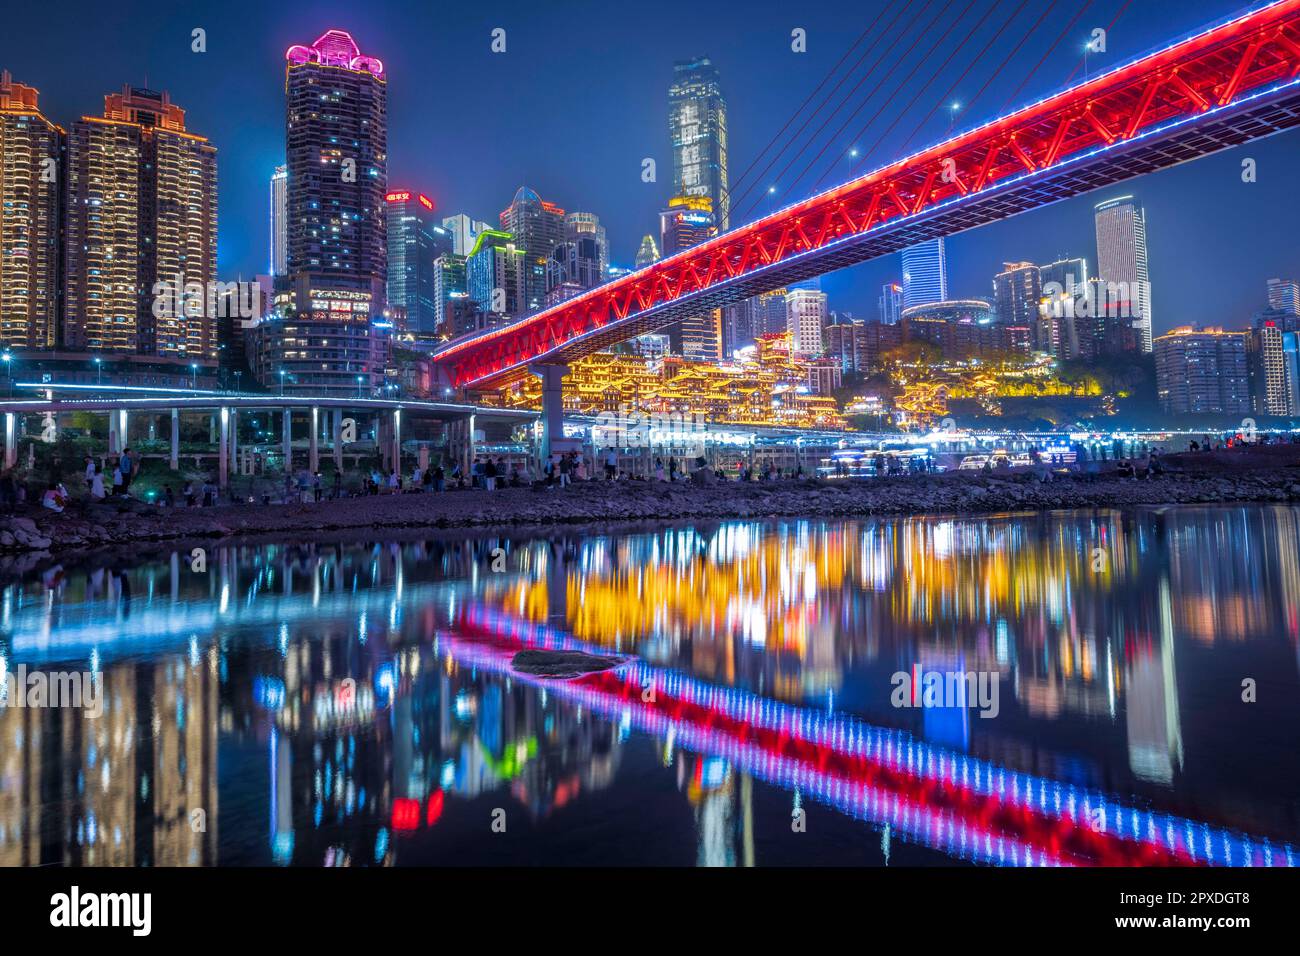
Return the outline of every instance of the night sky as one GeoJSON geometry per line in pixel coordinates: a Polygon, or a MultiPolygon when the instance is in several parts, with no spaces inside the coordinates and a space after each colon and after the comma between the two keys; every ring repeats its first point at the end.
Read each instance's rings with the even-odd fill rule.
{"type": "MultiPolygon", "coordinates": [[[[993,42],[949,98],[967,104],[1010,54],[1006,67],[956,120],[959,130],[997,114],[1060,34],[1066,37],[1014,99],[1015,106],[1057,88],[1075,68],[1092,28],[1109,24],[1124,0],[1093,0],[1068,32],[1081,0],[915,0],[834,97],[841,100],[878,57],[885,59],[781,180],[777,175],[798,148],[788,150],[764,178],[740,176],[878,13],[888,25],[901,6],[880,0],[757,0],[715,4],[578,2],[462,4],[390,0],[354,2],[46,3],[10,2],[0,43],[0,66],[41,91],[42,111],[65,127],[82,114],[101,115],[103,95],[128,83],[169,90],[193,129],[219,147],[221,278],[265,272],[268,253],[267,182],[284,149],[283,51],[335,27],[351,31],[363,53],[383,59],[389,77],[389,184],[430,194],[444,216],[463,211],[491,223],[523,182],[566,209],[596,212],[608,230],[613,262],[630,266],[641,235],[657,231],[657,213],[672,192],[666,99],[674,60],[707,54],[720,70],[729,111],[733,219],[761,194],[765,200],[745,219],[805,196],[817,178],[831,170],[824,185],[851,177],[847,148],[880,145],[869,166],[888,160],[991,38],[993,42]],[[839,136],[831,136],[917,37],[918,44],[839,136]],[[790,32],[798,26],[808,32],[808,53],[791,53],[790,32]],[[507,30],[507,53],[492,54],[489,35],[496,26],[507,30]],[[191,53],[191,29],[207,29],[207,53],[191,53]],[[658,183],[641,182],[642,158],[656,158],[658,183]],[[829,147],[802,182],[794,177],[825,143],[829,147]],[[915,95],[917,103],[881,138],[915,95]],[[1000,37],[993,34],[1021,7],[1000,37]]],[[[1004,260],[1046,261],[1082,254],[1096,270],[1091,206],[1103,198],[1132,192],[1146,205],[1156,330],[1190,322],[1242,326],[1264,303],[1267,277],[1300,277],[1299,132],[1293,132],[955,237],[949,243],[950,295],[991,296],[991,278],[1004,260]],[[1258,183],[1241,183],[1241,160],[1257,160],[1258,183]]],[[[1092,73],[1244,8],[1237,0],[1134,0],[1108,35],[1107,52],[1088,57],[1092,73]]],[[[831,308],[874,319],[880,284],[900,275],[896,256],[826,277],[831,308]]],[[[948,111],[939,108],[908,145],[913,149],[947,134],[948,111]]],[[[872,33],[822,89],[828,91],[871,43],[872,33]]],[[[802,140],[820,127],[829,107],[816,114],[802,140]]],[[[820,94],[791,125],[787,138],[821,99],[820,94]]]]}

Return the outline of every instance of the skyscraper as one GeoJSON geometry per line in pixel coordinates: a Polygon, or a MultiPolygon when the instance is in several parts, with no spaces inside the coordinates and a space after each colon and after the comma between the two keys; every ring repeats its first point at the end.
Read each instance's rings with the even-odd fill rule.
{"type": "Polygon", "coordinates": [[[277,384],[291,391],[356,395],[382,386],[391,341],[382,319],[387,278],[387,235],[385,211],[387,188],[387,79],[382,61],[362,54],[352,36],[341,30],[328,30],[309,46],[295,45],[287,49],[285,66],[288,274],[278,295],[280,313],[254,326],[250,343],[255,375],[265,385],[277,384]]]}
{"type": "Polygon", "coordinates": [[[706,56],[675,63],[672,83],[669,90],[669,127],[673,153],[673,195],[709,198],[720,232],[729,229],[730,203],[727,168],[728,135],[726,102],[722,95],[718,73],[706,56]]]}
{"type": "Polygon", "coordinates": [[[1143,207],[1130,195],[1105,201],[1095,206],[1095,217],[1099,278],[1110,287],[1118,288],[1118,298],[1129,303],[1127,310],[1142,350],[1148,353],[1153,349],[1151,299],[1148,268],[1146,226],[1143,207]]]}
{"type": "Polygon", "coordinates": [[[64,130],[44,117],[38,107],[38,90],[13,81],[8,71],[0,74],[0,251],[0,344],[6,347],[41,349],[58,345],[61,266],[60,230],[62,165],[65,142],[64,130]]]}
{"type": "Polygon", "coordinates": [[[901,253],[903,276],[903,308],[910,308],[916,305],[947,300],[946,256],[944,239],[940,237],[903,249],[901,253]]]}
{"type": "Polygon", "coordinates": [[[434,262],[438,257],[451,251],[451,234],[433,221],[433,201],[423,194],[404,189],[387,192],[387,270],[386,297],[390,312],[401,317],[401,327],[419,337],[429,338],[436,334],[438,323],[434,262]]]}
{"type": "Polygon", "coordinates": [[[385,205],[387,190],[387,81],[381,60],[362,55],[352,36],[341,30],[328,30],[310,46],[292,45],[286,55],[286,149],[288,176],[288,270],[299,283],[299,309],[307,309],[310,289],[341,289],[371,293],[372,313],[379,314],[387,275],[385,205]]]}
{"type": "Polygon", "coordinates": [[[452,237],[452,251],[455,255],[463,257],[467,256],[473,248],[479,233],[491,227],[485,222],[475,220],[471,217],[463,213],[442,219],[442,227],[448,230],[452,237]]]}
{"type": "Polygon", "coordinates": [[[571,242],[583,237],[590,237],[595,241],[599,256],[599,272],[603,283],[608,272],[609,264],[608,244],[605,229],[596,214],[585,212],[569,212],[565,218],[565,239],[571,242]]]}
{"type": "Polygon", "coordinates": [[[524,256],[525,299],[520,312],[512,312],[511,315],[526,315],[544,308],[547,289],[547,264],[553,250],[565,238],[565,210],[541,198],[535,191],[522,185],[517,191],[510,205],[500,213],[501,230],[512,235],[515,246],[524,256]]]}
{"type": "Polygon", "coordinates": [[[216,316],[209,313],[206,301],[176,309],[181,292],[191,283],[211,284],[216,278],[217,218],[216,147],[186,128],[184,111],[164,92],[128,87],[120,93],[106,95],[103,117],[85,117],[74,124],[69,140],[67,172],[68,205],[65,251],[66,296],[63,343],[68,349],[134,352],[185,360],[215,361],[217,354],[216,316]],[[156,310],[158,284],[179,285],[173,304],[156,310]]]}
{"type": "Polygon", "coordinates": [[[1267,281],[1269,308],[1285,314],[1295,315],[1300,314],[1300,284],[1294,280],[1285,280],[1277,278],[1272,278],[1267,281]]]}
{"type": "MultiPolygon", "coordinates": [[[[668,207],[660,212],[661,250],[665,258],[704,242],[717,233],[711,198],[704,196],[693,197],[682,195],[670,200],[668,207]]],[[[669,337],[672,349],[692,361],[717,362],[722,359],[722,338],[721,309],[711,309],[671,324],[663,330],[669,337]]]]}
{"type": "Polygon", "coordinates": [[[878,303],[881,323],[888,325],[896,325],[901,319],[901,314],[903,306],[903,288],[899,283],[891,282],[882,286],[882,293],[878,303]]]}
{"type": "Polygon", "coordinates": [[[643,237],[634,261],[634,266],[638,270],[652,264],[660,259],[660,254],[653,237],[648,234],[643,237]]]}
{"type": "Polygon", "coordinates": [[[288,171],[286,165],[279,165],[270,180],[270,259],[269,268],[271,276],[283,276],[288,274],[288,228],[287,215],[288,193],[288,171]]]}
{"type": "Polygon", "coordinates": [[[1259,328],[1246,333],[1248,361],[1255,412],[1262,415],[1284,416],[1297,414],[1300,410],[1293,403],[1293,383],[1289,375],[1287,358],[1284,346],[1284,333],[1273,321],[1266,321],[1259,328]]]}
{"type": "Polygon", "coordinates": [[[516,318],[526,313],[527,278],[531,265],[531,257],[517,244],[513,235],[506,231],[487,229],[480,233],[466,263],[466,281],[469,298],[477,304],[479,312],[492,316],[516,318]]]}

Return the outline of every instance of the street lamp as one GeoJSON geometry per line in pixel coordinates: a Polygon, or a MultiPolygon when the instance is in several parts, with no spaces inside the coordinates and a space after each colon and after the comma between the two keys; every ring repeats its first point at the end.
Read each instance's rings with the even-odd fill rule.
{"type": "Polygon", "coordinates": [[[197,385],[197,364],[192,362],[190,366],[192,375],[192,380],[191,385],[192,389],[196,389],[197,385]]]}
{"type": "Polygon", "coordinates": [[[357,395],[358,399],[362,398],[362,388],[363,376],[357,374],[356,378],[357,386],[357,395]]]}
{"type": "Polygon", "coordinates": [[[949,133],[952,133],[955,123],[955,117],[961,108],[961,104],[955,100],[949,107],[950,116],[949,133]]]}
{"type": "Polygon", "coordinates": [[[13,380],[12,375],[12,366],[13,356],[7,349],[1,356],[5,364],[7,376],[9,393],[12,395],[13,380]]]}
{"type": "Polygon", "coordinates": [[[96,366],[97,374],[97,385],[102,386],[102,358],[96,356],[93,360],[96,366]]]}
{"type": "Polygon", "coordinates": [[[286,371],[282,369],[278,372],[280,380],[280,393],[282,397],[284,395],[286,371]]]}

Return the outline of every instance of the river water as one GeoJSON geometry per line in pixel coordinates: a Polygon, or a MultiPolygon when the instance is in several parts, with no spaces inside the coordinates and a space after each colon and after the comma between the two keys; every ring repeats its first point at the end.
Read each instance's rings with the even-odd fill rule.
{"type": "Polygon", "coordinates": [[[0,864],[333,866],[483,864],[857,865],[1289,865],[1300,859],[1300,509],[1248,506],[896,520],[736,522],[633,534],[234,546],[68,562],[5,584],[0,599],[0,666],[7,690],[0,716],[0,864]],[[621,656],[620,666],[566,681],[516,672],[513,655],[529,647],[621,656]],[[35,673],[84,678],[84,699],[41,707],[22,695],[35,673]]]}

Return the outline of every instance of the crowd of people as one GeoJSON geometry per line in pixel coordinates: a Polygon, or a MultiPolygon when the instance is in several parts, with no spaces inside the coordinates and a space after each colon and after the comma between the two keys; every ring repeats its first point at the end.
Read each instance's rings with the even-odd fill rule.
{"type": "MultiPolygon", "coordinates": [[[[358,482],[345,482],[345,475],[336,469],[326,479],[319,470],[300,469],[284,475],[281,493],[275,496],[273,482],[262,481],[257,495],[250,480],[243,495],[236,493],[233,481],[227,491],[230,503],[274,503],[317,503],[345,498],[419,492],[435,493],[476,488],[491,491],[506,487],[561,488],[592,481],[637,481],[680,482],[707,466],[705,458],[656,457],[637,474],[622,468],[616,448],[597,449],[594,457],[575,450],[554,454],[535,471],[526,460],[489,455],[477,455],[467,469],[456,463],[419,464],[408,475],[396,468],[371,467],[360,474],[358,482]]],[[[1108,443],[1075,443],[1069,453],[1028,451],[1028,467],[1015,465],[1007,455],[989,455],[979,469],[983,474],[1025,472],[1044,482],[1070,476],[1092,481],[1103,475],[1141,480],[1164,473],[1163,450],[1145,442],[1126,443],[1118,439],[1108,443]]],[[[84,456],[84,498],[92,502],[130,496],[142,462],[129,447],[114,459],[84,456]]],[[[876,454],[851,462],[835,458],[824,472],[834,478],[906,476],[937,471],[934,457],[876,454]]],[[[222,503],[222,492],[213,477],[185,481],[177,492],[170,483],[147,497],[166,507],[210,507],[222,503]]],[[[809,478],[802,463],[783,469],[771,461],[761,465],[737,460],[710,471],[712,480],[749,482],[809,478]]],[[[12,511],[29,503],[29,489],[12,467],[0,473],[0,509],[12,511]]],[[[56,477],[45,483],[38,504],[49,511],[62,512],[74,499],[62,480],[56,477]]],[[[1189,442],[1189,452],[1219,451],[1243,444],[1240,436],[1217,437],[1210,435],[1189,442]]],[[[1288,437],[1261,434],[1251,444],[1286,443],[1288,437]]]]}

